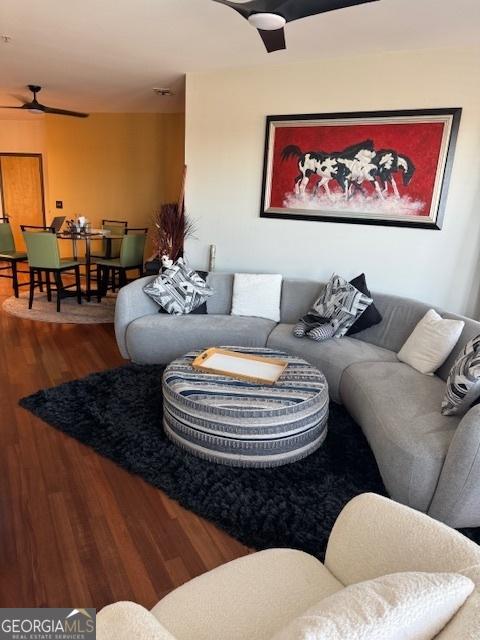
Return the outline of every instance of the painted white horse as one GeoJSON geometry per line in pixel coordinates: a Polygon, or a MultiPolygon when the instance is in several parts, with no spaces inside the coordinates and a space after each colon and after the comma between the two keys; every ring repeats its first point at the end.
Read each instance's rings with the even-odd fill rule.
{"type": "Polygon", "coordinates": [[[403,170],[403,182],[405,186],[409,184],[415,170],[413,163],[405,156],[401,156],[394,150],[382,150],[375,152],[373,140],[366,140],[358,144],[349,147],[340,152],[327,153],[322,151],[310,151],[303,154],[298,146],[290,145],[284,148],[282,152],[282,160],[286,160],[293,156],[298,158],[299,175],[294,180],[294,193],[303,196],[313,175],[320,176],[313,191],[315,196],[322,188],[327,196],[332,197],[330,182],[335,181],[341,188],[345,199],[349,199],[357,190],[363,191],[364,183],[371,184],[380,199],[384,199],[388,194],[389,184],[396,198],[400,196],[393,173],[403,170]]]}

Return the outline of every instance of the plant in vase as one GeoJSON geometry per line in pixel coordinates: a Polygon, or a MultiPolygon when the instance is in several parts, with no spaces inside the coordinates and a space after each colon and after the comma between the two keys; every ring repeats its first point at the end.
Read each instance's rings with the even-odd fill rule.
{"type": "Polygon", "coordinates": [[[186,239],[193,236],[195,230],[193,221],[184,213],[183,208],[180,211],[177,203],[170,203],[162,205],[161,209],[154,214],[151,235],[153,249],[153,253],[150,259],[147,263],[147,271],[153,272],[153,268],[157,272],[161,269],[172,265],[177,259],[183,255],[184,244],[186,239]],[[150,269],[148,265],[152,265],[150,269]]]}

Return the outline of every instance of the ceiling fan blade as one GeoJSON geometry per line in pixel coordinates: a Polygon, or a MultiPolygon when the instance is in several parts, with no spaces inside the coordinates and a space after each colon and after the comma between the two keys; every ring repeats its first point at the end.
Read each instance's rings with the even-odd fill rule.
{"type": "Polygon", "coordinates": [[[236,11],[247,20],[252,11],[249,5],[255,4],[255,2],[239,3],[228,0],[213,0],[213,1],[224,5],[232,8],[236,11]]]}
{"type": "Polygon", "coordinates": [[[281,0],[277,2],[277,6],[275,11],[282,15],[288,22],[314,15],[336,10],[378,1],[380,0],[300,0],[281,0]]]}
{"type": "Polygon", "coordinates": [[[23,109],[23,106],[0,106],[1,109],[23,109]]]}
{"type": "Polygon", "coordinates": [[[61,115],[68,116],[76,117],[85,118],[89,116],[89,114],[80,112],[49,107],[42,105],[42,109],[45,113],[61,115]]]}
{"type": "Polygon", "coordinates": [[[286,49],[285,33],[284,28],[280,28],[282,29],[268,30],[256,29],[261,37],[264,44],[268,53],[284,49],[286,49]]]}

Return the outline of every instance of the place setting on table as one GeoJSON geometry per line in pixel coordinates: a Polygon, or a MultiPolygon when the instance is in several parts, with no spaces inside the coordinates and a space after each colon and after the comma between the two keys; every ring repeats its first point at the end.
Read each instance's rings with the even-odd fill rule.
{"type": "MultiPolygon", "coordinates": [[[[92,265],[92,257],[110,260],[115,259],[120,252],[120,245],[126,233],[128,221],[102,220],[102,228],[92,228],[91,224],[85,216],[79,216],[75,219],[66,221],[66,229],[61,230],[65,218],[63,218],[60,228],[56,231],[57,238],[61,240],[68,240],[72,242],[73,260],[78,261],[78,244],[83,242],[84,248],[84,257],[81,261],[85,267],[85,273],[86,285],[83,293],[87,301],[91,301],[91,297],[96,296],[99,302],[99,284],[97,281],[97,289],[92,289],[91,283],[92,279],[91,269],[92,265]],[[102,240],[104,244],[102,255],[92,254],[92,241],[102,240]],[[118,248],[116,252],[112,251],[115,239],[117,240],[118,248]]],[[[112,281],[113,287],[113,291],[115,291],[115,277],[112,281]]]]}

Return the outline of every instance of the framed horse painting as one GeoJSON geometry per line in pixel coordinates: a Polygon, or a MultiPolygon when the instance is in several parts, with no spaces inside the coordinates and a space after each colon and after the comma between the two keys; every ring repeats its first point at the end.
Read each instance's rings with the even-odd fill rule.
{"type": "Polygon", "coordinates": [[[261,213],[261,217],[441,229],[444,215],[446,197],[461,114],[461,108],[272,116],[267,117],[261,213]]]}

